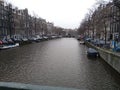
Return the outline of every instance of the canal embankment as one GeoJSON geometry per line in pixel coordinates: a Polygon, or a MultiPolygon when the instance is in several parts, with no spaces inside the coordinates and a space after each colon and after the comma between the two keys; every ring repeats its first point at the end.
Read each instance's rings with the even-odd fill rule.
{"type": "Polygon", "coordinates": [[[118,53],[108,50],[107,49],[98,47],[94,45],[89,42],[85,42],[85,44],[89,47],[95,48],[99,53],[101,58],[104,59],[105,63],[106,62],[119,73],[120,73],[120,53],[118,53]]]}

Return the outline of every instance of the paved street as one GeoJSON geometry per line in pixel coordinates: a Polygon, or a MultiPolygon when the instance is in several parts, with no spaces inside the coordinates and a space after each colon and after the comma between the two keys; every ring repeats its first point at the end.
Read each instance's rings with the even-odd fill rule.
{"type": "Polygon", "coordinates": [[[63,39],[58,39],[46,41],[38,43],[31,44],[11,49],[2,51],[0,51],[0,81],[7,82],[16,82],[34,84],[41,85],[54,86],[65,87],[82,89],[97,90],[120,90],[119,76],[116,75],[114,71],[114,74],[112,69],[105,63],[104,63],[102,59],[98,59],[92,60],[87,58],[86,53],[87,47],[83,45],[80,45],[78,41],[76,39],[72,38],[61,38],[63,39]]]}

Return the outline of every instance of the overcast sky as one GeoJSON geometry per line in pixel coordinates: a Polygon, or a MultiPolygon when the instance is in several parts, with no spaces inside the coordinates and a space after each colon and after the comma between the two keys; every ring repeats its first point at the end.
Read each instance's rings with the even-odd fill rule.
{"type": "Polygon", "coordinates": [[[40,17],[45,19],[50,22],[54,22],[55,26],[59,26],[65,28],[78,28],[79,25],[81,21],[84,17],[85,15],[88,11],[88,9],[92,7],[96,0],[6,0],[10,2],[15,6],[19,7],[21,9],[28,8],[28,9],[31,14],[35,13],[40,17]]]}

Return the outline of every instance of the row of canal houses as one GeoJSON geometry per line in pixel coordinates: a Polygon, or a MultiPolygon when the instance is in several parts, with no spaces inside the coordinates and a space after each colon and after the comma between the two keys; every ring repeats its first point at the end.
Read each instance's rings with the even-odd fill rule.
{"type": "MultiPolygon", "coordinates": [[[[106,40],[110,40],[114,39],[112,40],[119,39],[120,41],[120,8],[118,6],[120,6],[120,5],[116,6],[114,2],[112,1],[108,2],[110,3],[103,3],[99,4],[99,5],[96,9],[92,11],[91,9],[90,14],[86,15],[86,16],[79,28],[78,31],[83,33],[84,31],[84,35],[86,35],[88,37],[95,38],[93,39],[97,38],[102,39],[108,41],[106,40]]],[[[116,1],[118,0],[114,0],[116,1]]],[[[119,0],[118,1],[120,2],[119,0]]]]}
{"type": "Polygon", "coordinates": [[[54,26],[54,24],[50,22],[45,21],[47,20],[34,16],[31,16],[29,13],[27,8],[23,9],[19,9],[11,4],[6,2],[2,0],[0,0],[0,39],[7,38],[18,38],[16,39],[23,38],[30,38],[34,36],[35,35],[41,35],[39,36],[48,35],[54,35],[63,33],[62,29],[58,27],[54,26]]]}

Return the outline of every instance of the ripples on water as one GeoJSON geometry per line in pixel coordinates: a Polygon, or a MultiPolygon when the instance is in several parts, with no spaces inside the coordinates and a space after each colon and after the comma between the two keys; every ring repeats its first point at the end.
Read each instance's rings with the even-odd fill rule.
{"type": "Polygon", "coordinates": [[[0,81],[18,82],[42,85],[55,86],[67,87],[80,88],[87,88],[93,90],[119,90],[120,88],[120,84],[117,83],[117,82],[108,71],[104,65],[99,59],[97,60],[89,60],[86,56],[86,51],[87,47],[83,45],[80,45],[78,41],[72,38],[62,38],[64,39],[59,39],[42,42],[33,44],[31,44],[15,48],[3,51],[0,51],[0,81]]]}

